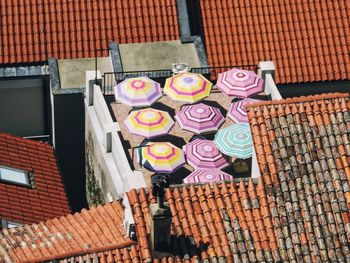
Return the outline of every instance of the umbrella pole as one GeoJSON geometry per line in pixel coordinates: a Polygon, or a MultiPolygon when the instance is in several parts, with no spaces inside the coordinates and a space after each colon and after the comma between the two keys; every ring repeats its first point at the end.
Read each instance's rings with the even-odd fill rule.
{"type": "Polygon", "coordinates": [[[159,200],[157,200],[160,208],[164,208],[164,194],[159,194],[157,199],[159,200]]]}
{"type": "Polygon", "coordinates": [[[142,167],[142,148],[140,147],[137,148],[139,159],[138,157],[139,161],[139,166],[142,167]]]}

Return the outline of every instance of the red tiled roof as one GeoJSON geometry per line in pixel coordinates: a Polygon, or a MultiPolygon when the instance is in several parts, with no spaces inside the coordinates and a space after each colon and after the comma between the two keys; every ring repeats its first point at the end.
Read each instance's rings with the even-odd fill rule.
{"type": "Polygon", "coordinates": [[[35,187],[31,188],[0,182],[0,194],[1,198],[0,205],[0,218],[20,223],[37,223],[41,221],[60,216],[71,212],[58,167],[55,155],[51,146],[45,143],[35,141],[7,134],[0,133],[0,165],[19,169],[27,171],[32,174],[35,187]]]}
{"type": "MultiPolygon", "coordinates": [[[[342,184],[350,184],[350,103],[349,94],[335,93],[318,95],[263,102],[253,103],[247,106],[247,111],[253,136],[255,150],[256,150],[258,162],[263,175],[275,177],[284,169],[295,168],[299,167],[303,176],[316,171],[306,169],[310,163],[316,162],[317,167],[312,168],[318,170],[318,165],[322,166],[321,172],[332,173],[328,179],[341,180],[342,184]],[[292,162],[291,167],[282,165],[288,159],[292,162]],[[322,163],[325,159],[329,164],[322,163]]],[[[342,185],[345,189],[350,203],[350,189],[342,185]]]]}
{"type": "MultiPolygon", "coordinates": [[[[190,258],[189,262],[195,262],[199,260],[219,261],[224,259],[228,260],[233,258],[237,262],[246,262],[280,260],[281,256],[277,243],[277,237],[274,231],[273,223],[266,192],[262,181],[256,186],[251,180],[248,187],[242,182],[237,186],[233,183],[214,184],[214,188],[208,184],[201,186],[187,185],[166,190],[166,200],[169,204],[172,216],[172,234],[177,237],[193,238],[198,252],[191,255],[190,249],[180,252],[178,256],[167,258],[168,262],[179,257],[183,259],[190,258]],[[199,250],[200,244],[204,244],[205,249],[199,250]]],[[[129,200],[133,211],[137,234],[142,260],[146,260],[151,258],[148,236],[150,232],[150,222],[151,218],[149,204],[155,202],[154,197],[146,193],[145,189],[140,189],[139,194],[135,189],[128,193],[129,200]]]]}
{"type": "MultiPolygon", "coordinates": [[[[87,1],[49,0],[45,1],[5,0],[0,2],[1,25],[0,34],[0,64],[9,63],[41,62],[46,61],[48,57],[63,59],[90,57],[96,56],[95,49],[108,49],[108,43],[112,41],[119,43],[130,43],[173,40],[180,39],[175,0],[109,0],[87,1]]],[[[108,56],[108,51],[97,52],[98,56],[108,56]]]]}
{"type": "Polygon", "coordinates": [[[93,253],[76,256],[59,260],[59,262],[63,263],[72,262],[77,262],[81,263],[84,262],[88,262],[121,263],[132,263],[141,262],[140,255],[139,257],[138,245],[136,244],[131,246],[110,250],[97,253],[93,253]]]}
{"type": "MultiPolygon", "coordinates": [[[[112,253],[118,253],[120,247],[122,252],[134,243],[134,242],[125,236],[125,231],[123,225],[124,209],[119,201],[95,207],[92,207],[88,210],[84,209],[79,213],[46,221],[31,225],[27,225],[15,228],[2,230],[0,234],[0,262],[40,262],[86,254],[94,253],[102,251],[109,251],[112,253]]],[[[128,251],[124,251],[124,258],[127,258],[128,251]]],[[[131,256],[136,253],[130,252],[131,256]]]]}
{"type": "MultiPolygon", "coordinates": [[[[315,261],[331,261],[336,258],[350,260],[349,244],[350,240],[350,136],[350,103],[349,94],[339,94],[335,93],[276,101],[257,103],[248,106],[248,114],[259,166],[266,183],[276,194],[275,203],[285,200],[287,205],[283,211],[281,210],[282,219],[289,224],[290,235],[296,237],[306,234],[306,238],[301,239],[301,244],[306,243],[315,261]]],[[[295,247],[299,244],[299,240],[293,238],[291,244],[295,247]]]]}
{"type": "Polygon", "coordinates": [[[328,1],[329,0],[313,1],[288,0],[282,1],[254,1],[246,0],[240,1],[222,0],[218,1],[204,0],[200,2],[202,13],[206,46],[209,64],[214,66],[235,65],[255,64],[263,60],[273,60],[276,67],[276,84],[304,82],[341,80],[350,79],[350,19],[350,6],[348,0],[328,1]]]}
{"type": "MultiPolygon", "coordinates": [[[[219,261],[224,260],[238,262],[332,262],[335,258],[341,261],[350,261],[350,231],[349,212],[343,195],[349,191],[339,189],[345,183],[336,180],[330,181],[326,174],[317,178],[304,176],[303,178],[282,176],[273,182],[269,176],[260,177],[257,185],[250,180],[247,186],[242,182],[237,186],[233,183],[216,184],[212,187],[208,184],[201,186],[188,185],[167,189],[166,200],[169,204],[172,216],[172,233],[177,237],[192,238],[197,248],[196,252],[191,254],[189,247],[187,252],[183,251],[176,256],[160,259],[166,262],[172,262],[177,259],[193,262],[200,260],[219,261]],[[201,242],[207,245],[204,249],[199,250],[201,242]],[[331,181],[336,186],[330,186],[331,181]]],[[[150,209],[149,204],[156,201],[142,188],[138,194],[134,189],[128,195],[133,211],[140,252],[140,256],[143,261],[151,260],[149,237],[150,229],[150,209]]]]}

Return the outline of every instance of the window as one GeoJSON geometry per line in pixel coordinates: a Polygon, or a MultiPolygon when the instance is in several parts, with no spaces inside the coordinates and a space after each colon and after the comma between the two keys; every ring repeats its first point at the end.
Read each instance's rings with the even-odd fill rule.
{"type": "Polygon", "coordinates": [[[30,186],[29,176],[28,172],[23,171],[21,170],[0,166],[0,180],[5,182],[9,182],[17,184],[30,186]]]}
{"type": "Polygon", "coordinates": [[[1,220],[0,229],[2,225],[2,228],[6,228],[8,229],[18,227],[23,225],[23,224],[11,221],[5,220],[1,220]]]}

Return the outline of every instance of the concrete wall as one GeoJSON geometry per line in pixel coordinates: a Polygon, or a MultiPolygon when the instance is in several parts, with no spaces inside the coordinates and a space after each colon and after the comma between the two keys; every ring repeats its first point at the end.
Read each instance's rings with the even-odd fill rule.
{"type": "MultiPolygon", "coordinates": [[[[86,74],[87,78],[86,85],[85,107],[86,115],[85,121],[86,123],[85,142],[86,148],[86,156],[88,161],[86,169],[88,173],[86,178],[96,182],[94,186],[90,183],[91,189],[95,189],[98,194],[101,189],[102,201],[108,201],[123,197],[123,194],[133,188],[147,187],[141,172],[132,170],[128,161],[118,133],[120,129],[118,123],[113,121],[105,100],[100,88],[100,86],[94,84],[95,80],[95,72],[88,71],[86,74]]],[[[93,192],[88,192],[86,196],[92,196],[93,192]]],[[[93,201],[90,197],[90,203],[93,201]]]]}
{"type": "Polygon", "coordinates": [[[153,70],[172,69],[172,63],[188,63],[190,67],[200,67],[201,65],[198,57],[196,48],[194,43],[183,43],[179,40],[175,41],[170,41],[146,43],[130,44],[120,44],[119,49],[121,57],[122,65],[124,71],[153,70]]]}
{"type": "Polygon", "coordinates": [[[264,91],[266,95],[270,96],[270,99],[273,100],[282,99],[282,97],[274,81],[274,77],[275,71],[274,63],[271,61],[261,61],[263,62],[259,62],[257,75],[260,77],[265,80],[264,87],[264,91]]]}
{"type": "MultiPolygon", "coordinates": [[[[57,61],[59,70],[61,89],[70,89],[85,88],[85,71],[94,71],[96,66],[96,58],[82,58],[80,59],[62,59],[57,61]]],[[[110,57],[97,57],[97,68],[102,74],[106,72],[113,72],[112,62],[110,57]]]]}
{"type": "Polygon", "coordinates": [[[89,206],[103,203],[107,201],[111,198],[116,199],[119,197],[117,190],[115,189],[113,181],[110,174],[103,171],[109,170],[108,163],[103,156],[104,147],[101,147],[102,131],[93,129],[94,123],[98,122],[96,114],[92,111],[85,107],[87,111],[85,119],[86,126],[85,141],[86,174],[86,191],[87,199],[89,206]]]}

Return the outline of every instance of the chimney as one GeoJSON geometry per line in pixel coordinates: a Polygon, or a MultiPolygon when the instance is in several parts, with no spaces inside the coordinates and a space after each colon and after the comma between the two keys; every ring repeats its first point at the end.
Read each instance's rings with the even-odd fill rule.
{"type": "Polygon", "coordinates": [[[153,258],[159,258],[170,255],[170,239],[171,217],[171,213],[168,205],[164,202],[165,190],[166,187],[169,187],[169,176],[161,174],[156,174],[152,176],[152,184],[153,186],[152,193],[157,199],[157,203],[150,205],[152,221],[151,222],[151,246],[153,253],[153,258]]]}

